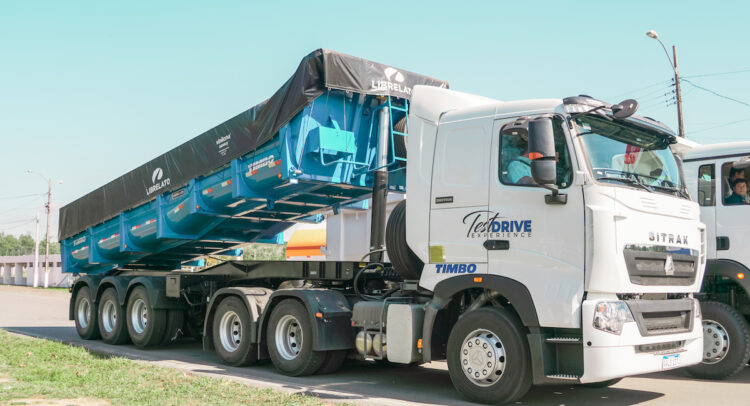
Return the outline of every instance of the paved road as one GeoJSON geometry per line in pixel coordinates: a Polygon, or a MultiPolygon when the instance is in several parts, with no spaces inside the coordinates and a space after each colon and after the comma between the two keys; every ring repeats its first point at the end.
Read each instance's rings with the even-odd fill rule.
{"type": "MultiPolygon", "coordinates": [[[[77,336],[73,322],[67,320],[69,295],[65,292],[18,287],[0,286],[0,328],[20,334],[53,339],[83,346],[92,350],[150,362],[196,374],[231,379],[254,386],[275,388],[289,392],[311,393],[326,399],[378,405],[412,405],[427,404],[450,405],[468,405],[453,388],[444,362],[434,362],[420,367],[386,367],[367,362],[351,362],[334,375],[293,378],[277,374],[271,365],[241,368],[223,366],[214,354],[202,352],[200,345],[194,341],[185,341],[166,347],[143,350],[130,345],[110,346],[98,341],[84,341],[77,336]]],[[[605,405],[615,406],[638,405],[750,405],[750,367],[732,379],[720,382],[709,382],[690,379],[680,370],[663,373],[627,378],[611,388],[591,389],[569,385],[536,387],[517,404],[530,405],[605,405]]]]}

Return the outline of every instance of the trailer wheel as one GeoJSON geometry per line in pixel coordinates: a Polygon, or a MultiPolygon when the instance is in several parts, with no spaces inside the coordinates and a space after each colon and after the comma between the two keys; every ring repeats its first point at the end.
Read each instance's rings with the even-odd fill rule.
{"type": "Polygon", "coordinates": [[[153,346],[159,344],[164,336],[166,325],[166,310],[160,310],[154,309],[151,303],[145,287],[141,286],[136,286],[129,296],[126,313],[127,317],[127,325],[130,337],[133,344],[139,347],[153,346]]]}
{"type": "Polygon", "coordinates": [[[126,343],[129,338],[127,327],[126,327],[124,311],[122,307],[119,303],[115,289],[110,287],[103,292],[100,298],[98,306],[98,317],[99,331],[103,341],[109,344],[117,345],[126,343]]]}
{"type": "Polygon", "coordinates": [[[532,385],[531,364],[527,342],[519,324],[515,317],[507,311],[493,308],[483,308],[464,314],[453,327],[447,345],[447,358],[449,374],[456,389],[466,397],[473,401],[483,403],[501,403],[512,402],[519,399],[526,394],[532,385]]]}
{"type": "Polygon", "coordinates": [[[218,355],[224,364],[235,366],[247,366],[256,362],[258,353],[256,344],[251,343],[251,320],[250,315],[244,303],[238,297],[227,297],[220,302],[214,315],[212,331],[214,346],[218,355]]]}
{"type": "Polygon", "coordinates": [[[703,363],[687,368],[688,372],[695,377],[705,379],[723,379],[735,374],[744,368],[750,358],[750,328],[746,320],[737,310],[726,304],[718,302],[701,302],[701,310],[703,317],[704,349],[703,363]]]}
{"type": "Polygon", "coordinates": [[[404,279],[414,280],[419,279],[422,272],[423,263],[419,258],[408,246],[406,240],[406,201],[404,200],[398,203],[389,216],[386,228],[386,246],[389,258],[394,267],[394,270],[404,279]]]}
{"type": "MultiPolygon", "coordinates": [[[[396,157],[407,158],[407,142],[406,137],[398,134],[393,134],[394,142],[393,146],[396,157]]],[[[402,133],[406,133],[407,130],[406,125],[406,116],[394,124],[394,131],[402,133]]],[[[398,161],[396,166],[399,168],[407,166],[405,161],[398,161]]]]}
{"type": "Polygon", "coordinates": [[[305,306],[295,299],[286,299],[277,305],[271,313],[267,329],[267,343],[269,355],[275,367],[284,374],[292,376],[300,376],[311,375],[320,369],[326,358],[326,351],[313,351],[312,346],[312,322],[305,306]]]}
{"type": "Polygon", "coordinates": [[[334,350],[330,351],[327,351],[325,360],[318,371],[316,371],[316,374],[321,375],[334,373],[340,369],[343,365],[345,361],[348,350],[334,350]]]}
{"type": "Polygon", "coordinates": [[[93,300],[90,290],[88,286],[83,286],[77,290],[74,305],[74,319],[77,332],[80,337],[87,340],[99,339],[99,332],[97,324],[97,307],[93,300]]]}
{"type": "Polygon", "coordinates": [[[160,345],[167,345],[177,340],[183,335],[184,319],[184,310],[169,309],[166,314],[167,318],[166,324],[165,333],[160,345]]]}

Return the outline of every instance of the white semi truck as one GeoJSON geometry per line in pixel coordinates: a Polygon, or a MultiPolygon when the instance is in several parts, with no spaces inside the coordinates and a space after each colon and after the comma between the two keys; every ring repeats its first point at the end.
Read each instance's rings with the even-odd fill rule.
{"type": "Polygon", "coordinates": [[[687,197],[682,171],[670,148],[676,135],[659,122],[635,115],[635,101],[611,105],[586,96],[506,102],[449,90],[446,83],[325,50],[309,55],[278,97],[203,134],[191,147],[186,144],[64,208],[60,223],[64,269],[80,275],[72,288],[70,315],[83,338],[146,346],[167,344],[183,335],[199,338],[228,365],[248,365],[267,357],[283,373],[297,376],[335,372],[347,357],[411,364],[445,359],[455,388],[469,399],[487,404],[519,400],[533,385],[572,383],[610,385],[622,377],[697,364],[704,358],[700,308],[693,295],[699,291],[705,265],[706,236],[697,205],[687,197]],[[295,221],[315,221],[316,214],[355,204],[372,196],[371,245],[361,261],[266,262],[232,261],[193,273],[177,271],[181,262],[250,241],[266,240],[295,221]],[[385,222],[385,196],[389,193],[407,193],[385,222]],[[218,153],[220,165],[190,168],[195,150],[204,161],[218,153]],[[255,140],[233,154],[233,142],[244,137],[255,140]],[[121,193],[135,183],[142,199],[121,193]],[[386,248],[390,264],[381,261],[386,248]],[[178,175],[169,171],[183,164],[178,175]]]}
{"type": "Polygon", "coordinates": [[[706,224],[707,244],[707,266],[700,297],[702,304],[704,339],[704,351],[702,363],[687,370],[698,378],[721,379],[731,376],[743,369],[750,359],[750,253],[750,201],[744,192],[740,199],[731,198],[737,179],[750,180],[750,142],[737,142],[707,145],[701,145],[680,141],[684,169],[691,196],[700,206],[702,221],[706,224]]]}

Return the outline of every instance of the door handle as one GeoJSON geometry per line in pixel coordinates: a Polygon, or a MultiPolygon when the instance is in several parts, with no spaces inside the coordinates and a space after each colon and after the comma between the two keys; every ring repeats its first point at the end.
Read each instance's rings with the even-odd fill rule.
{"type": "Polygon", "coordinates": [[[718,236],[716,239],[716,249],[719,250],[728,250],[730,247],[730,242],[729,237],[723,236],[718,236]]]}
{"type": "Polygon", "coordinates": [[[486,240],[483,244],[484,247],[488,250],[508,250],[509,248],[509,241],[507,240],[486,240]]]}

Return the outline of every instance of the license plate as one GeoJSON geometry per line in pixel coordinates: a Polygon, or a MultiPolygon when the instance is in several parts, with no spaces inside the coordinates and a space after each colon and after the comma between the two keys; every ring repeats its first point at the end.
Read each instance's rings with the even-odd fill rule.
{"type": "Polygon", "coordinates": [[[662,358],[662,369],[668,369],[677,368],[679,365],[679,354],[676,354],[672,355],[664,355],[662,358]]]}

